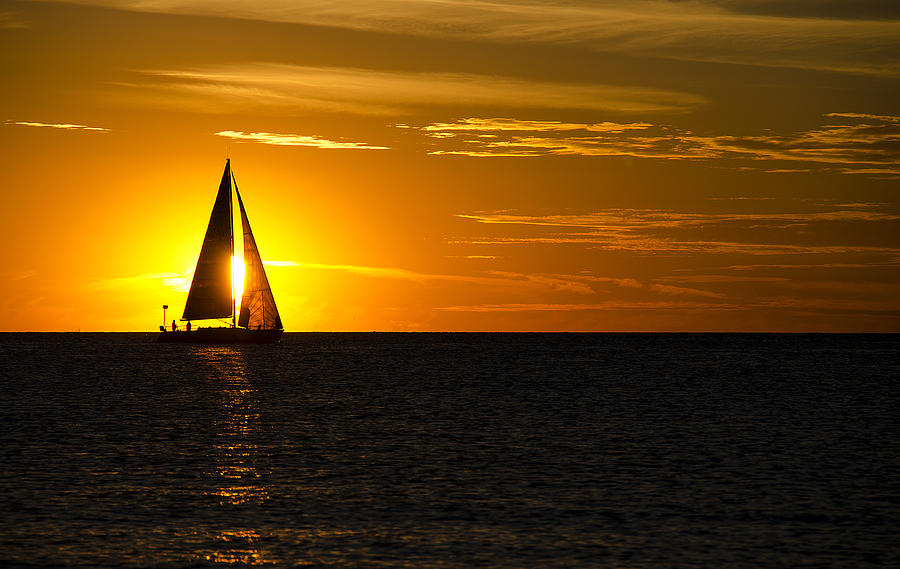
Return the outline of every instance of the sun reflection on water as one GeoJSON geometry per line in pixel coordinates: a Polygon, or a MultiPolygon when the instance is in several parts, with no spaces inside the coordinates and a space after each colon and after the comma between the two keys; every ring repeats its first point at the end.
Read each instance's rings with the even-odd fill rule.
{"type": "Polygon", "coordinates": [[[203,555],[204,559],[209,562],[219,564],[236,564],[253,565],[270,563],[259,553],[256,543],[261,537],[260,533],[254,530],[224,530],[218,533],[213,537],[222,549],[203,555]]]}
{"type": "MultiPolygon", "coordinates": [[[[260,466],[260,448],[255,439],[260,430],[257,392],[247,375],[246,356],[239,348],[223,347],[196,347],[194,353],[211,367],[212,377],[220,387],[220,414],[215,425],[215,441],[210,450],[210,465],[206,475],[214,484],[205,492],[223,511],[225,519],[248,518],[246,509],[261,505],[269,499],[269,491],[264,479],[268,472],[260,466]]],[[[211,563],[254,565],[271,563],[259,549],[258,542],[264,537],[256,527],[228,527],[211,531],[210,548],[200,552],[202,558],[211,563]]]]}

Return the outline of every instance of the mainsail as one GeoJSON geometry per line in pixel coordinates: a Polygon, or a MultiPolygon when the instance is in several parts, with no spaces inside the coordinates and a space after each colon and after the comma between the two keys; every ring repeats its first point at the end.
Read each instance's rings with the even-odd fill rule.
{"type": "Polygon", "coordinates": [[[225,168],[211,215],[188,295],[183,316],[183,320],[192,320],[231,317],[234,312],[232,282],[232,267],[233,245],[231,182],[230,162],[226,162],[225,168]]]}
{"type": "Polygon", "coordinates": [[[253,329],[282,330],[282,323],[274,299],[240,194],[235,183],[235,191],[238,199],[243,231],[244,253],[244,282],[238,326],[253,329]]]}

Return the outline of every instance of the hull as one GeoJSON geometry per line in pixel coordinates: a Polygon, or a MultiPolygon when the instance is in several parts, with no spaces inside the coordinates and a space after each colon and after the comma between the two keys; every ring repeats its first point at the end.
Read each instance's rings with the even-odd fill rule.
{"type": "Polygon", "coordinates": [[[186,343],[209,344],[252,344],[273,343],[279,341],[284,330],[253,330],[241,328],[231,328],[219,327],[217,328],[199,328],[189,332],[181,330],[173,331],[161,331],[156,342],[163,343],[186,343]]]}

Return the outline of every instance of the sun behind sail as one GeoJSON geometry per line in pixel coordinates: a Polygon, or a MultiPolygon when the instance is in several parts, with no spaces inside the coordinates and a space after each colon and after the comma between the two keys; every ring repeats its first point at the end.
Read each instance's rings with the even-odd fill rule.
{"type": "Polygon", "coordinates": [[[282,323],[267,278],[242,200],[235,183],[235,190],[238,200],[243,230],[244,250],[244,281],[238,325],[252,330],[259,329],[282,330],[282,323]]]}
{"type": "Polygon", "coordinates": [[[227,162],[213,208],[188,295],[183,316],[183,320],[194,320],[229,317],[233,316],[232,269],[233,240],[230,162],[227,162]]]}

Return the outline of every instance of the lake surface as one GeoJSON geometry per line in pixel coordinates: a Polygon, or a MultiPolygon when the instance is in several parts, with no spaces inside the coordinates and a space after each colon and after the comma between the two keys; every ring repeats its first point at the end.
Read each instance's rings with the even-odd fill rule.
{"type": "Polygon", "coordinates": [[[221,347],[155,344],[149,334],[14,334],[0,334],[2,450],[0,465],[0,567],[184,568],[189,567],[543,568],[900,567],[900,357],[900,335],[666,334],[287,334],[278,345],[221,347]]]}

